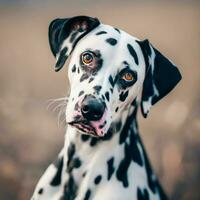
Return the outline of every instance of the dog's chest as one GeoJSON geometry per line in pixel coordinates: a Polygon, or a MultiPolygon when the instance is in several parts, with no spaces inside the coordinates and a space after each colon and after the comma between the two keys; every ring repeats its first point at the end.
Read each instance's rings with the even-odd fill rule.
{"type": "MultiPolygon", "coordinates": [[[[77,149],[77,150],[67,163],[68,167],[75,158],[79,158],[81,164],[77,169],[76,167],[68,173],[69,177],[73,177],[74,183],[76,186],[76,200],[83,200],[91,199],[98,200],[102,199],[109,200],[125,199],[130,200],[138,198],[138,195],[142,197],[146,195],[151,199],[159,199],[157,193],[153,194],[150,189],[148,185],[148,174],[146,170],[145,165],[141,165],[137,162],[132,162],[131,158],[127,155],[127,144],[126,143],[119,145],[119,135],[114,135],[112,140],[104,141],[102,145],[91,140],[82,140],[77,143],[76,146],[79,145],[83,149],[77,149]],[[86,144],[89,144],[89,146],[85,147],[86,144]]],[[[138,147],[140,155],[144,163],[144,158],[142,148],[138,147]]],[[[131,142],[127,140],[127,143],[129,143],[131,142]]],[[[67,182],[66,185],[71,183],[67,182]]],[[[70,195],[69,193],[65,195],[70,195]]]]}

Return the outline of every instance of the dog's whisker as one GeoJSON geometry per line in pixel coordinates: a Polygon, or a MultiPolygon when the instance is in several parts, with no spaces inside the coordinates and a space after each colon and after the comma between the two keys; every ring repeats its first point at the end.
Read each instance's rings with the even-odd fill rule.
{"type": "Polygon", "coordinates": [[[62,103],[58,104],[51,104],[50,107],[49,105],[47,109],[53,111],[54,112],[58,110],[59,108],[66,107],[67,104],[65,103],[62,103]]]}
{"type": "Polygon", "coordinates": [[[58,127],[65,127],[66,124],[66,120],[64,116],[63,119],[59,119],[58,123],[58,127]]]}
{"type": "Polygon", "coordinates": [[[68,101],[68,97],[61,97],[63,98],[51,99],[47,100],[47,110],[51,109],[51,105],[52,106],[57,103],[60,102],[64,101],[62,102],[67,105],[68,101]]]}
{"type": "Polygon", "coordinates": [[[50,111],[57,112],[58,110],[57,123],[58,127],[59,127],[64,124],[65,120],[65,112],[68,101],[68,95],[67,97],[63,97],[55,99],[50,99],[47,101],[48,105],[47,106],[47,110],[52,110],[50,111]]]}
{"type": "Polygon", "coordinates": [[[49,101],[59,101],[68,100],[69,97],[67,96],[65,97],[58,98],[52,99],[47,100],[49,101]]]}
{"type": "Polygon", "coordinates": [[[64,104],[59,104],[52,109],[53,113],[54,112],[59,109],[65,108],[67,104],[63,103],[64,104]]]}
{"type": "Polygon", "coordinates": [[[58,121],[58,126],[59,128],[61,124],[62,126],[63,119],[62,118],[64,115],[64,121],[65,119],[65,109],[60,109],[60,110],[58,114],[57,123],[58,121]]]}
{"type": "Polygon", "coordinates": [[[68,125],[67,122],[64,126],[65,131],[66,130],[68,125]]]}
{"type": "Polygon", "coordinates": [[[65,128],[66,123],[66,119],[64,114],[64,119],[60,122],[61,126],[64,126],[65,128]]]}

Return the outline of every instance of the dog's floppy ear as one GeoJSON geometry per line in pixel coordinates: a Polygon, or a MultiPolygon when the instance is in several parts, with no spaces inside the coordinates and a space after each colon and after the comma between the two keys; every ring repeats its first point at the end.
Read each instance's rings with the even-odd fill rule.
{"type": "Polygon", "coordinates": [[[146,73],[143,85],[143,88],[141,102],[141,110],[144,117],[148,117],[147,116],[152,105],[153,105],[170,92],[177,84],[181,79],[181,75],[177,67],[164,56],[155,48],[150,44],[148,40],[143,40],[145,41],[137,41],[141,48],[144,56],[146,67],[146,73]]]}
{"type": "Polygon", "coordinates": [[[96,18],[89,17],[85,16],[76,16],[76,17],[60,19],[56,19],[51,22],[49,26],[49,41],[51,50],[56,59],[55,71],[59,71],[63,66],[79,40],[88,33],[95,28],[100,24],[99,20],[96,18]]]}

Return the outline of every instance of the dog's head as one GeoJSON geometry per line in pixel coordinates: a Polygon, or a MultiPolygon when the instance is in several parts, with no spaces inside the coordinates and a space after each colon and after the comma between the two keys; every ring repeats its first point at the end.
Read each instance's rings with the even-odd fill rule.
{"type": "Polygon", "coordinates": [[[69,124],[79,129],[81,132],[98,136],[104,136],[112,125],[123,118],[125,119],[136,101],[140,101],[143,116],[146,117],[149,111],[150,107],[171,91],[180,80],[181,76],[177,68],[165,57],[146,40],[142,41],[130,35],[123,31],[104,24],[100,23],[98,19],[85,16],[78,16],[76,17],[61,19],[56,19],[52,21],[49,27],[49,41],[52,52],[56,59],[55,71],[59,71],[66,63],[69,59],[68,70],[69,82],[71,83],[69,100],[66,112],[66,119],[69,124]]]}

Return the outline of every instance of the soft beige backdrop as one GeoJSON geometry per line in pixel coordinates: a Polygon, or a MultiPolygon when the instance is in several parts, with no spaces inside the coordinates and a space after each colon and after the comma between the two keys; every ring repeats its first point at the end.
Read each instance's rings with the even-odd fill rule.
{"type": "Polygon", "coordinates": [[[199,188],[200,182],[200,105],[200,3],[196,1],[122,1],[116,0],[108,1],[76,0],[73,4],[69,1],[45,1],[36,3],[24,0],[8,2],[0,0],[0,200],[16,199],[25,200],[29,198],[37,181],[50,162],[54,160],[63,143],[65,129],[63,125],[58,126],[57,119],[58,112],[53,112],[53,108],[47,109],[48,99],[63,97],[68,93],[67,68],[58,73],[54,72],[53,67],[55,62],[48,45],[47,29],[50,21],[57,17],[67,17],[84,14],[98,17],[101,21],[122,29],[142,39],[147,38],[163,53],[177,64],[183,76],[183,80],[171,94],[153,108],[148,119],[144,119],[140,116],[140,122],[139,126],[144,143],[155,170],[159,177],[165,189],[173,200],[200,200],[200,194],[199,188]]]}

